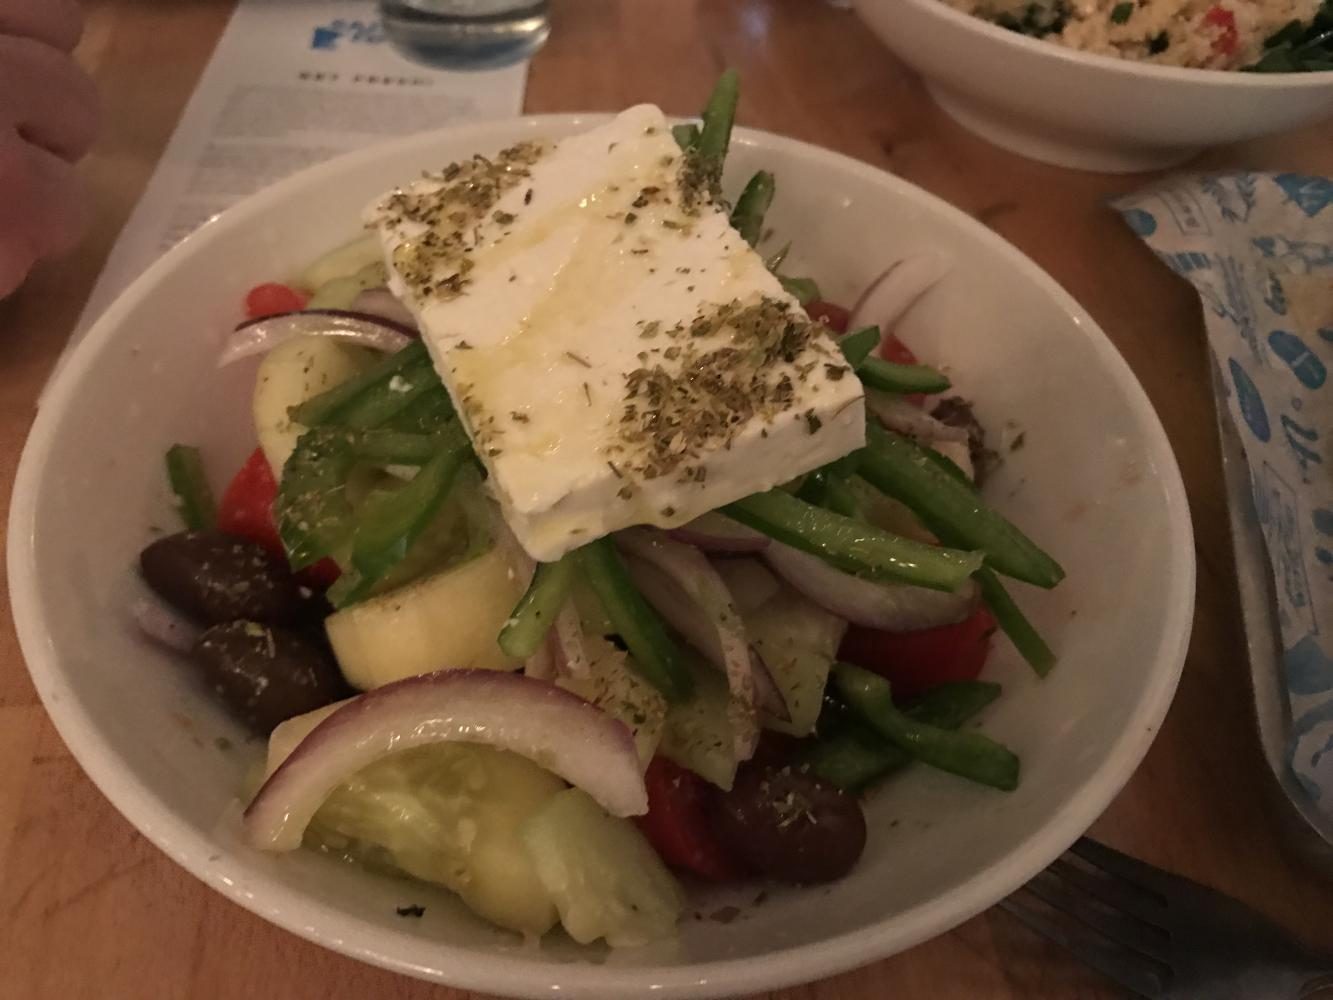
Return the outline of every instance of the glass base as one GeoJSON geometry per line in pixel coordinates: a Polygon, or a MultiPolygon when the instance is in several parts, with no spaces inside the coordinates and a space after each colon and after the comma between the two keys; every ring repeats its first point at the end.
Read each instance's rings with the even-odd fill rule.
{"type": "Polygon", "coordinates": [[[428,11],[420,0],[382,0],[380,7],[386,36],[395,49],[411,60],[442,69],[474,70],[496,68],[522,61],[536,52],[549,36],[548,4],[544,2],[525,5],[490,15],[462,14],[428,11]]]}

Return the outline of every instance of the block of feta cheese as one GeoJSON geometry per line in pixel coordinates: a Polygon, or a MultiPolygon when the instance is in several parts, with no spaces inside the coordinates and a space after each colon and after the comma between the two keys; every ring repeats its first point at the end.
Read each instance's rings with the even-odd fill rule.
{"type": "Polygon", "coordinates": [[[696,162],[681,153],[659,108],[632,107],[605,124],[557,142],[526,142],[497,154],[451,165],[381,197],[366,212],[382,240],[392,290],[416,316],[436,366],[466,425],[507,523],[529,554],[544,562],[614,530],[637,524],[675,527],[723,504],[787,481],[864,444],[863,390],[826,329],[812,322],[736,231],[696,162]]]}

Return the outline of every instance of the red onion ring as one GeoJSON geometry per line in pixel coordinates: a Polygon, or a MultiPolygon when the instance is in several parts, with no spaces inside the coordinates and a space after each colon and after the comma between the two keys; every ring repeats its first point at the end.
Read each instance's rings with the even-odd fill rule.
{"type": "Polygon", "coordinates": [[[389,353],[399,350],[417,336],[415,330],[379,316],[340,310],[310,310],[265,317],[240,324],[224,344],[217,365],[223,367],[247,357],[268,352],[285,342],[299,336],[320,336],[341,339],[360,346],[389,353]]]}
{"type": "Polygon", "coordinates": [[[523,755],[587,792],[614,816],[641,815],[647,811],[647,797],[633,736],[625,725],[580,698],[548,682],[495,671],[465,669],[440,671],[401,680],[353,698],[318,724],[267,779],[245,811],[243,822],[248,841],[255,847],[279,852],[299,848],[305,828],[331,791],[346,778],[387,755],[407,748],[445,741],[478,742],[523,755]]]}
{"type": "Polygon", "coordinates": [[[890,332],[920,298],[950,272],[951,265],[941,254],[929,252],[907,257],[893,263],[872,281],[861,294],[851,312],[848,329],[855,330],[872,325],[878,326],[882,336],[890,332]]]}
{"type": "Polygon", "coordinates": [[[669,530],[668,534],[676,540],[706,552],[721,554],[728,553],[760,553],[769,543],[769,538],[717,512],[709,512],[677,528],[669,530]]]}

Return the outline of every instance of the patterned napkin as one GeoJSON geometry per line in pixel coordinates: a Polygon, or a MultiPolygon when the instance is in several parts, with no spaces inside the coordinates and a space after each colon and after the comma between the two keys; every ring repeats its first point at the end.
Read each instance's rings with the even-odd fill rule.
{"type": "Polygon", "coordinates": [[[1164,184],[1117,201],[1114,207],[1165,264],[1192,284],[1203,301],[1209,344],[1227,390],[1227,405],[1243,441],[1255,503],[1274,576],[1285,677],[1291,712],[1290,769],[1321,811],[1333,819],[1333,447],[1333,388],[1329,370],[1333,365],[1333,179],[1299,174],[1236,173],[1171,179],[1164,184]]]}

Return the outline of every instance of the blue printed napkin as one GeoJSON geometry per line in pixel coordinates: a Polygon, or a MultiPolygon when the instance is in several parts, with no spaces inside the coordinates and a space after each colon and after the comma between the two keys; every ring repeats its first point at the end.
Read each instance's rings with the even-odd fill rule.
{"type": "Polygon", "coordinates": [[[1292,726],[1289,767],[1322,812],[1333,818],[1333,454],[1328,447],[1333,423],[1333,251],[1333,179],[1297,174],[1236,173],[1174,179],[1114,203],[1128,224],[1172,270],[1190,282],[1202,298],[1211,350],[1228,389],[1228,406],[1243,441],[1255,503],[1273,570],[1292,726]]]}

